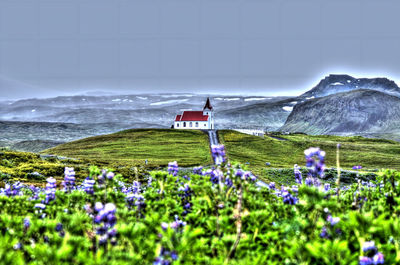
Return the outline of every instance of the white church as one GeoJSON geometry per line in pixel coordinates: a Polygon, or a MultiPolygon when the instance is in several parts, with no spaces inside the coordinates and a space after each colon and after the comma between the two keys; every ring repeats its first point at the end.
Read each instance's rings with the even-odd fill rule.
{"type": "Polygon", "coordinates": [[[181,114],[176,116],[174,124],[174,128],[177,129],[215,129],[214,124],[213,108],[211,105],[210,100],[208,97],[206,103],[202,111],[185,111],[181,114]]]}

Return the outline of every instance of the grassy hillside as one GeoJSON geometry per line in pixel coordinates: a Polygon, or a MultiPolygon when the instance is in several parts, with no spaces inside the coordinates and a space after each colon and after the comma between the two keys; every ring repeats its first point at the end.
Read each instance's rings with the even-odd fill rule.
{"type": "MultiPolygon", "coordinates": [[[[80,179],[86,177],[88,173],[88,161],[68,159],[58,159],[53,157],[47,158],[43,158],[38,154],[22,152],[12,151],[5,149],[0,149],[0,186],[2,181],[8,180],[9,181],[22,181],[26,184],[41,184],[45,183],[46,178],[52,176],[59,180],[63,179],[64,167],[74,167],[77,175],[80,179]]],[[[125,169],[124,173],[129,177],[129,173],[125,169]]]]}
{"type": "Polygon", "coordinates": [[[144,165],[146,158],[149,166],[165,166],[170,162],[176,160],[180,166],[187,166],[204,165],[212,163],[209,147],[208,136],[204,132],[193,130],[145,129],[131,129],[112,134],[97,136],[83,139],[60,145],[50,149],[43,151],[43,153],[58,155],[75,158],[86,159],[99,163],[99,164],[110,163],[114,165],[124,165],[128,164],[135,165],[144,165]]]}
{"type": "Polygon", "coordinates": [[[341,144],[340,157],[341,168],[351,168],[355,165],[361,164],[365,169],[378,169],[385,168],[400,169],[400,143],[391,140],[373,139],[358,137],[320,136],[312,136],[300,134],[288,135],[277,135],[273,138],[268,136],[264,138],[248,135],[233,131],[221,130],[219,133],[219,139],[226,147],[229,158],[243,163],[250,162],[250,168],[259,173],[262,168],[266,168],[265,163],[269,161],[270,167],[277,168],[292,168],[294,164],[305,165],[304,154],[304,150],[310,147],[319,147],[326,152],[326,163],[328,167],[336,167],[336,147],[339,142],[341,144]]]}

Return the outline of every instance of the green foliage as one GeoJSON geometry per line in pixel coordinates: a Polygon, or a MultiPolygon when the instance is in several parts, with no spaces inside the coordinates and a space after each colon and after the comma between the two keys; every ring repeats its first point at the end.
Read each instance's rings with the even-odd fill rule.
{"type": "MultiPolygon", "coordinates": [[[[266,181],[271,182],[275,182],[281,184],[288,185],[292,185],[296,184],[293,175],[293,168],[262,168],[260,174],[260,178],[266,181]]],[[[377,176],[377,172],[372,172],[364,171],[360,173],[354,170],[341,170],[341,184],[350,184],[355,182],[359,179],[365,181],[375,180],[377,176]]],[[[336,168],[330,168],[325,170],[325,176],[324,181],[335,185],[338,173],[336,168]]],[[[303,176],[307,176],[308,169],[304,167],[300,170],[303,176]]]]}
{"type": "MultiPolygon", "coordinates": [[[[89,174],[88,165],[98,165],[95,161],[71,159],[61,159],[56,157],[46,158],[42,158],[37,154],[5,150],[4,150],[0,152],[0,180],[7,180],[22,181],[29,183],[40,185],[44,182],[47,177],[53,177],[62,176],[65,167],[74,167],[77,178],[82,179],[86,178],[89,174]]],[[[118,165],[115,165],[115,172],[125,175],[125,180],[143,178],[143,176],[146,172],[143,167],[134,167],[130,164],[122,164],[118,165]]],[[[110,167],[111,163],[99,163],[110,167]]]]}
{"type": "MultiPolygon", "coordinates": [[[[392,170],[379,171],[377,175],[376,187],[369,187],[356,183],[341,190],[339,199],[334,191],[325,192],[317,188],[303,185],[299,187],[297,196],[299,200],[295,205],[286,204],[270,189],[257,186],[253,183],[234,177],[233,172],[241,165],[236,165],[231,169],[221,168],[225,175],[232,177],[234,188],[212,184],[209,177],[182,172],[176,178],[163,171],[152,171],[147,174],[152,178],[151,185],[147,185],[147,179],[142,184],[142,194],[146,205],[142,208],[128,205],[117,176],[105,185],[96,187],[94,196],[79,190],[69,192],[57,191],[55,201],[50,202],[42,213],[33,208],[43,197],[31,200],[29,191],[25,191],[25,195],[12,197],[0,196],[0,260],[6,264],[152,264],[164,247],[176,252],[178,257],[174,264],[357,264],[363,243],[372,239],[385,257],[385,264],[398,264],[400,260],[400,185],[400,172],[392,170]],[[84,208],[85,204],[93,206],[95,201],[112,202],[117,206],[117,245],[93,250],[93,239],[96,239],[91,218],[84,208]],[[179,188],[187,183],[191,189],[190,210],[185,216],[179,188]],[[162,221],[171,224],[175,219],[175,215],[187,222],[186,226],[176,230],[170,227],[165,230],[161,228],[162,221]],[[56,229],[57,223],[62,223],[66,235],[61,235],[56,229]],[[328,216],[340,217],[339,221],[333,225],[329,223],[328,216]],[[24,228],[23,221],[27,216],[32,224],[28,230],[24,228]],[[239,235],[240,239],[234,254],[228,258],[239,235]],[[321,238],[321,232],[325,228],[328,236],[321,238]],[[238,234],[239,219],[242,231],[238,234]],[[22,246],[16,250],[18,242],[22,246]]],[[[90,167],[89,172],[96,179],[101,172],[97,167],[90,167]]],[[[284,175],[293,176],[292,172],[280,172],[284,175]]]]}

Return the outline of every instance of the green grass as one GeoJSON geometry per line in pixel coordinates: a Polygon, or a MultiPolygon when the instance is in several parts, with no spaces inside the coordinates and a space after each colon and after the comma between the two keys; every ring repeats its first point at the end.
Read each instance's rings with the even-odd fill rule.
{"type": "Polygon", "coordinates": [[[107,163],[111,163],[114,165],[123,165],[130,164],[133,166],[144,165],[146,159],[148,159],[148,166],[153,167],[165,166],[172,161],[177,161],[180,166],[189,166],[206,165],[212,163],[207,134],[201,131],[195,130],[146,129],[131,129],[112,134],[91,137],[60,145],[42,152],[44,153],[75,158],[86,159],[102,164],[107,163]]]}
{"type": "MultiPolygon", "coordinates": [[[[75,167],[79,178],[85,177],[87,173],[85,168],[89,165],[112,168],[117,172],[128,178],[134,178],[146,168],[155,168],[164,167],[170,162],[176,160],[180,166],[187,167],[212,164],[209,147],[208,137],[206,133],[196,130],[140,129],[134,129],[107,135],[91,137],[68,143],[44,151],[43,153],[73,158],[79,160],[42,160],[36,154],[7,151],[0,152],[0,171],[11,176],[16,180],[21,180],[31,182],[40,182],[45,179],[31,179],[29,173],[37,171],[45,177],[51,176],[62,177],[64,165],[75,167]],[[143,166],[146,158],[149,162],[147,167],[143,166]]],[[[317,136],[311,136],[299,134],[274,136],[287,140],[280,140],[267,136],[263,138],[228,130],[218,131],[220,141],[225,145],[230,160],[243,163],[250,162],[249,169],[264,179],[284,183],[293,179],[285,179],[289,174],[283,174],[280,169],[288,169],[283,172],[291,172],[294,164],[305,166],[304,150],[310,147],[319,147],[326,151],[326,161],[327,167],[336,167],[336,144],[341,143],[340,160],[342,168],[349,169],[359,164],[364,167],[363,171],[370,171],[383,168],[390,168],[400,170],[400,143],[394,141],[359,137],[317,136]],[[270,166],[265,166],[266,162],[270,162],[270,166]]],[[[336,175],[333,170],[331,175],[336,175]]]]}
{"type": "Polygon", "coordinates": [[[327,167],[336,167],[336,147],[339,142],[341,144],[340,153],[340,166],[349,169],[356,165],[360,164],[366,169],[378,169],[385,168],[400,169],[400,143],[395,141],[379,139],[373,139],[361,137],[317,136],[313,136],[300,134],[286,135],[273,135],[286,140],[280,140],[267,136],[264,138],[240,133],[235,131],[225,130],[219,131],[219,141],[225,145],[230,160],[237,161],[243,163],[250,162],[250,169],[259,174],[266,167],[265,162],[271,162],[270,168],[292,168],[295,163],[303,167],[305,163],[304,154],[304,150],[310,147],[319,147],[326,152],[326,163],[327,167]]]}

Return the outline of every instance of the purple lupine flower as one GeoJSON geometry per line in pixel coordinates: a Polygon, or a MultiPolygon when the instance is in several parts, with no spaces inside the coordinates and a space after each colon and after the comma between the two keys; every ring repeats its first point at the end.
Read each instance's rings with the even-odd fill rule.
{"type": "Polygon", "coordinates": [[[340,220],[340,218],[338,217],[332,217],[330,214],[327,218],[327,220],[331,225],[332,226],[336,225],[340,220]]]}
{"type": "Polygon", "coordinates": [[[163,222],[161,223],[161,227],[164,231],[167,230],[169,225],[167,224],[169,223],[163,222]]]}
{"type": "Polygon", "coordinates": [[[31,222],[30,224],[30,220],[27,216],[25,219],[24,217],[23,224],[25,230],[26,230],[30,228],[31,222]]]}
{"type": "Polygon", "coordinates": [[[378,253],[374,255],[373,260],[373,264],[375,265],[380,264],[384,264],[384,255],[380,252],[378,252],[378,253]]]}
{"type": "Polygon", "coordinates": [[[305,180],[305,184],[308,186],[312,186],[314,182],[312,178],[311,177],[307,177],[305,180]]]}
{"type": "Polygon", "coordinates": [[[173,263],[171,262],[178,259],[178,256],[176,252],[174,251],[168,251],[167,249],[163,248],[162,247],[159,255],[155,260],[153,263],[153,265],[169,265],[173,263]]]}
{"type": "Polygon", "coordinates": [[[181,228],[185,226],[186,226],[186,222],[183,221],[179,219],[179,218],[176,214],[175,217],[175,221],[171,224],[171,228],[172,228],[176,230],[179,228],[181,228]]]}
{"type": "Polygon", "coordinates": [[[13,196],[22,195],[21,188],[24,186],[18,181],[12,185],[6,184],[5,185],[4,194],[9,197],[13,196]]]}
{"type": "Polygon", "coordinates": [[[327,233],[327,228],[324,226],[323,225],[322,230],[320,234],[321,239],[322,238],[327,238],[325,239],[329,238],[328,231],[327,233]]]}
{"type": "Polygon", "coordinates": [[[221,170],[212,168],[214,169],[210,170],[206,171],[208,172],[203,172],[203,175],[209,175],[210,177],[210,181],[214,184],[219,184],[223,177],[223,172],[221,170]]]}
{"type": "Polygon", "coordinates": [[[94,190],[95,180],[90,178],[91,177],[87,177],[83,182],[82,184],[83,186],[84,191],[88,194],[92,195],[94,194],[94,190]]]}
{"type": "Polygon", "coordinates": [[[313,177],[314,178],[319,177],[323,178],[324,176],[325,164],[324,165],[325,157],[326,153],[318,148],[316,147],[312,147],[304,151],[305,156],[306,160],[306,165],[309,169],[309,176],[313,177]],[[315,159],[318,158],[318,160],[315,159]]]}
{"type": "Polygon", "coordinates": [[[202,175],[202,173],[203,167],[201,166],[197,167],[194,167],[193,170],[193,174],[202,175]]]}
{"type": "Polygon", "coordinates": [[[52,177],[46,179],[47,181],[46,187],[45,190],[46,197],[45,200],[46,204],[47,204],[51,201],[55,200],[56,184],[56,179],[55,179],[52,177]]]}
{"type": "Polygon", "coordinates": [[[177,176],[178,174],[179,169],[178,166],[177,161],[173,161],[175,162],[169,162],[168,165],[168,173],[174,176],[177,176]]]}
{"type": "Polygon", "coordinates": [[[65,174],[64,180],[62,184],[63,184],[64,188],[66,191],[70,191],[74,189],[75,185],[75,173],[74,168],[70,167],[65,167],[64,176],[65,174]]]}
{"type": "Polygon", "coordinates": [[[40,209],[43,210],[46,208],[46,205],[42,203],[39,203],[35,204],[34,208],[40,209]]]}
{"type": "Polygon", "coordinates": [[[115,204],[111,203],[107,203],[106,205],[105,203],[104,210],[108,213],[114,213],[116,212],[116,208],[115,204]]]}
{"type": "Polygon", "coordinates": [[[270,190],[271,189],[275,189],[276,187],[275,186],[275,182],[270,182],[269,185],[270,190]]]}
{"type": "Polygon", "coordinates": [[[147,186],[150,187],[152,186],[152,181],[153,181],[152,177],[149,177],[147,182],[147,186]]]}
{"type": "Polygon", "coordinates": [[[112,172],[108,172],[106,176],[108,180],[109,179],[110,180],[114,178],[115,174],[112,172]]]}
{"type": "Polygon", "coordinates": [[[295,180],[297,184],[302,184],[302,175],[300,171],[300,167],[296,164],[294,166],[294,170],[295,180]]]}
{"type": "Polygon", "coordinates": [[[283,201],[285,204],[289,204],[293,205],[297,203],[297,198],[295,197],[291,194],[286,189],[282,189],[282,193],[281,193],[283,200],[283,201]]]}
{"type": "Polygon", "coordinates": [[[364,256],[360,256],[359,261],[359,265],[371,265],[373,264],[373,260],[369,257],[364,256]]]}
{"type": "Polygon", "coordinates": [[[102,203],[100,202],[96,202],[94,207],[95,211],[100,212],[104,207],[102,203]]]}
{"type": "Polygon", "coordinates": [[[366,252],[371,250],[375,251],[376,249],[375,242],[373,241],[366,241],[363,246],[363,251],[366,252]]]}
{"type": "Polygon", "coordinates": [[[171,255],[172,260],[177,260],[178,258],[177,254],[174,250],[173,252],[172,250],[171,255]]]}
{"type": "Polygon", "coordinates": [[[235,174],[237,177],[241,177],[242,180],[246,180],[247,182],[247,180],[254,181],[256,180],[256,177],[251,173],[253,172],[247,171],[243,171],[240,169],[238,170],[237,170],[235,174]]]}
{"type": "Polygon", "coordinates": [[[117,231],[113,228],[115,225],[117,220],[115,215],[116,211],[116,206],[112,203],[108,203],[104,205],[98,201],[95,205],[95,209],[98,213],[94,218],[94,224],[100,225],[96,229],[96,234],[100,235],[99,242],[100,246],[101,245],[107,244],[108,240],[114,245],[117,243],[115,238],[117,231]]]}
{"type": "Polygon", "coordinates": [[[330,184],[329,183],[325,183],[324,186],[324,191],[327,192],[330,190],[330,184]]]}
{"type": "Polygon", "coordinates": [[[105,245],[106,244],[108,240],[108,236],[106,235],[102,235],[99,239],[99,245],[105,245]]]}
{"type": "Polygon", "coordinates": [[[242,169],[238,169],[237,171],[236,169],[235,176],[235,177],[242,178],[244,175],[244,171],[242,169]]]}
{"type": "Polygon", "coordinates": [[[59,232],[63,230],[63,227],[62,223],[57,223],[55,229],[58,233],[59,232]]]}
{"type": "Polygon", "coordinates": [[[360,165],[357,165],[353,166],[354,171],[355,170],[359,170],[362,169],[362,166],[360,165]]]}
{"type": "Polygon", "coordinates": [[[226,154],[225,150],[224,145],[211,145],[212,156],[215,162],[216,160],[217,162],[217,158],[218,159],[222,160],[220,162],[222,163],[226,162],[226,154]]]}
{"type": "Polygon", "coordinates": [[[225,185],[228,187],[232,187],[233,186],[233,182],[228,175],[225,179],[225,185]]]}
{"type": "Polygon", "coordinates": [[[13,246],[13,248],[14,250],[18,250],[22,248],[22,244],[19,242],[17,243],[13,246]]]}

